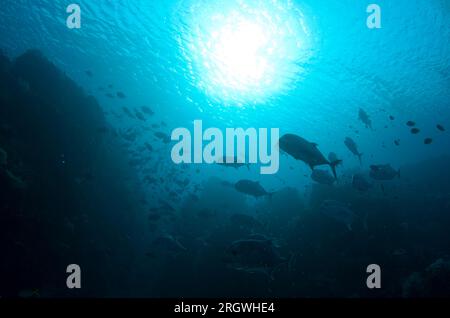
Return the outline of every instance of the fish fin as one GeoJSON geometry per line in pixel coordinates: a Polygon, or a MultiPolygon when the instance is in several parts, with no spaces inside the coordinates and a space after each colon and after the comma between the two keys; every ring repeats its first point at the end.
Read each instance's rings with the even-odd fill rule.
{"type": "Polygon", "coordinates": [[[334,161],[329,164],[332,170],[334,176],[337,181],[336,167],[340,165],[342,162],[342,160],[337,160],[335,161],[334,161]]]}
{"type": "Polygon", "coordinates": [[[363,154],[361,153],[359,153],[358,156],[359,161],[361,166],[362,166],[362,158],[363,154]]]}

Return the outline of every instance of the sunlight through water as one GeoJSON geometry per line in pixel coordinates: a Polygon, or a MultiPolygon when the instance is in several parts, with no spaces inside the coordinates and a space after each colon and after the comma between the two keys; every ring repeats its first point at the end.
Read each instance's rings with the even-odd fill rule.
{"type": "Polygon", "coordinates": [[[198,1],[190,7],[185,34],[180,44],[194,85],[209,96],[222,103],[239,106],[249,103],[264,103],[269,99],[280,94],[284,94],[297,85],[304,70],[302,66],[311,56],[311,48],[310,33],[302,13],[291,1],[242,1],[198,1]]]}

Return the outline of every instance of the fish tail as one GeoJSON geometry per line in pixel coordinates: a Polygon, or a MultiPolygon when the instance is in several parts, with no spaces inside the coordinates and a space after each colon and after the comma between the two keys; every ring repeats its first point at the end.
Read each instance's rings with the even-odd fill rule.
{"type": "Polygon", "coordinates": [[[342,163],[342,160],[337,160],[332,162],[331,161],[330,166],[331,168],[334,176],[337,181],[337,178],[336,167],[342,163]]]}
{"type": "Polygon", "coordinates": [[[361,153],[360,153],[357,155],[361,166],[362,166],[362,158],[363,154],[361,153]]]}

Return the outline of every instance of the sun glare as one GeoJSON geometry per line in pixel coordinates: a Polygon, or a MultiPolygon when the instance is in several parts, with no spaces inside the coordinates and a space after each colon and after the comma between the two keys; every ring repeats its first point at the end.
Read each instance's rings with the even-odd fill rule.
{"type": "Polygon", "coordinates": [[[309,32],[301,12],[289,1],[230,1],[216,1],[216,2],[193,7],[187,34],[182,45],[183,51],[189,65],[190,77],[195,81],[194,85],[200,88],[208,94],[224,102],[241,104],[247,101],[261,102],[274,95],[284,92],[294,86],[293,82],[297,81],[302,71],[300,64],[308,58],[309,32]]]}

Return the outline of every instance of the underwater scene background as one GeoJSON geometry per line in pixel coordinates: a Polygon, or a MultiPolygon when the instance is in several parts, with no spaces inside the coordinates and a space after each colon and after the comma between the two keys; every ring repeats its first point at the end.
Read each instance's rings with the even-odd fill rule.
{"type": "Polygon", "coordinates": [[[0,9],[0,256],[0,296],[5,297],[343,297],[347,298],[450,297],[450,0],[376,0],[381,12],[381,28],[370,29],[367,24],[369,1],[357,0],[323,1],[301,0],[173,0],[157,1],[123,0],[79,0],[81,28],[67,28],[69,0],[3,0],[0,9]],[[173,129],[183,127],[192,130],[195,120],[201,120],[204,127],[280,128],[280,170],[274,175],[261,175],[259,164],[175,164],[171,158],[173,129]],[[67,265],[79,264],[82,274],[82,289],[67,289],[67,265]],[[381,288],[369,289],[366,283],[370,263],[381,267],[381,288]],[[317,157],[317,150],[324,155],[321,164],[311,164],[317,157]],[[329,166],[336,162],[336,179],[329,166]]]}

